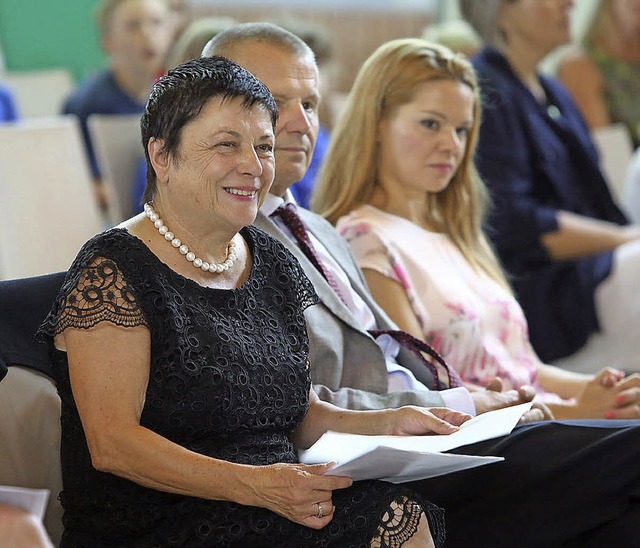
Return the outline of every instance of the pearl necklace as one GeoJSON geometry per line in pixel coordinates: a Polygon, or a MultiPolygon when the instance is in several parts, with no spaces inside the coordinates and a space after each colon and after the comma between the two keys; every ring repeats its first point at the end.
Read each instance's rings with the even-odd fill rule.
{"type": "Polygon", "coordinates": [[[158,230],[159,233],[191,263],[196,267],[206,272],[219,273],[226,271],[233,265],[237,258],[236,249],[236,242],[232,239],[227,246],[225,261],[221,263],[209,263],[198,257],[170,231],[152,207],[150,203],[144,203],[144,211],[146,215],[158,230]]]}

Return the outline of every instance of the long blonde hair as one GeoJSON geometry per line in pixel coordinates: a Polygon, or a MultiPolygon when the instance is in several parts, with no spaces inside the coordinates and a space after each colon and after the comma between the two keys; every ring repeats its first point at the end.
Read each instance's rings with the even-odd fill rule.
{"type": "Polygon", "coordinates": [[[468,136],[466,149],[458,169],[446,189],[438,193],[427,193],[427,221],[448,236],[472,266],[485,272],[503,286],[508,287],[500,266],[482,230],[482,224],[488,201],[486,189],[480,178],[473,162],[480,120],[480,91],[475,73],[467,58],[441,46],[415,37],[391,41],[379,47],[365,62],[358,73],[344,110],[332,133],[331,142],[313,195],[312,208],[333,224],[341,217],[364,204],[370,203],[377,185],[377,134],[380,121],[399,107],[411,101],[418,87],[426,82],[447,79],[459,81],[470,87],[475,96],[473,109],[474,123],[468,136]]]}

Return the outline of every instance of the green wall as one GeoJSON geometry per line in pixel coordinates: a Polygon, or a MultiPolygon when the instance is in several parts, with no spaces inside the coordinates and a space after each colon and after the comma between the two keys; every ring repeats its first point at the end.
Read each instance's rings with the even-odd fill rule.
{"type": "Polygon", "coordinates": [[[93,13],[97,0],[0,0],[0,41],[4,54],[7,70],[13,71],[61,67],[66,67],[71,70],[75,78],[80,79],[106,64],[106,60],[100,49],[93,13]]]}

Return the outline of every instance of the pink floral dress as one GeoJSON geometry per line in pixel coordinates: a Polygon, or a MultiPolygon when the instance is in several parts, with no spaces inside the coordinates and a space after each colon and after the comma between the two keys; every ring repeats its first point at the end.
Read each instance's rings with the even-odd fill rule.
{"type": "Polygon", "coordinates": [[[496,376],[500,377],[508,389],[528,384],[535,386],[544,402],[562,401],[557,395],[543,392],[536,379],[539,359],[529,343],[527,323],[520,305],[510,293],[484,273],[473,268],[446,235],[427,231],[410,221],[366,205],[339,220],[337,229],[349,242],[360,267],[376,271],[396,281],[404,288],[416,319],[424,332],[424,339],[436,349],[459,373],[466,383],[483,386],[496,376]]]}

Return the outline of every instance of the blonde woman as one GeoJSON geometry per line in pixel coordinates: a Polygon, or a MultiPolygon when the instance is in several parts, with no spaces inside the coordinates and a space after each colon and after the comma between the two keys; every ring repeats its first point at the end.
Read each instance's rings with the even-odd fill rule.
{"type": "Polygon", "coordinates": [[[487,194],[473,164],[480,114],[479,88],[469,61],[445,48],[419,39],[401,39],[382,45],[364,64],[356,80],[343,115],[337,126],[312,206],[336,226],[349,241],[374,297],[401,328],[429,342],[471,385],[486,385],[497,375],[510,387],[534,384],[557,418],[640,418],[637,375],[624,379],[622,373],[608,368],[593,376],[570,373],[542,363],[529,344],[526,320],[481,229],[487,194]]]}
{"type": "Polygon", "coordinates": [[[640,0],[600,0],[597,8],[580,46],[571,48],[564,53],[558,62],[557,73],[560,80],[568,89],[578,105],[590,128],[597,128],[616,123],[625,123],[636,147],[640,142],[640,103],[637,98],[640,91],[640,0]]]}

